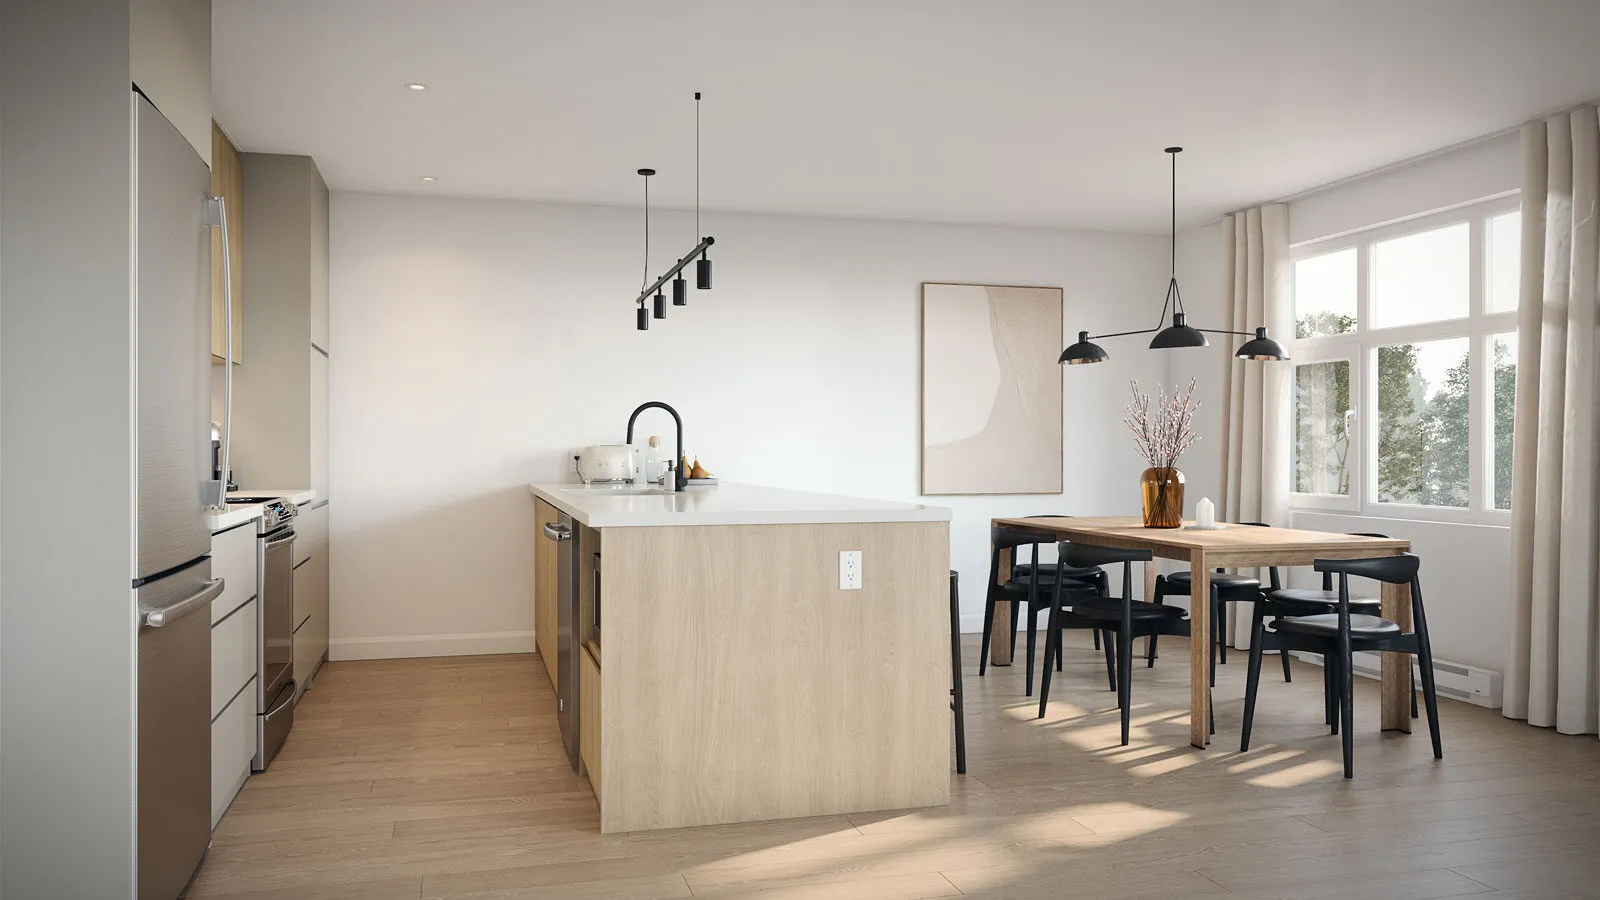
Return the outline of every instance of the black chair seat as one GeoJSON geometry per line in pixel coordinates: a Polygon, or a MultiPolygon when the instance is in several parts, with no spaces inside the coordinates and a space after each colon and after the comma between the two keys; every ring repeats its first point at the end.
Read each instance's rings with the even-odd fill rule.
{"type": "MultiPolygon", "coordinates": [[[[1020,563],[1012,566],[1012,575],[1014,579],[1018,577],[1038,575],[1043,579],[1054,579],[1057,572],[1057,566],[1052,563],[1047,563],[1037,566],[1033,563],[1020,563]]],[[[1104,574],[1104,570],[1097,567],[1064,566],[1061,571],[1065,578],[1094,579],[1099,578],[1104,574]]]]}
{"type": "MultiPolygon", "coordinates": [[[[1034,573],[1014,576],[1010,581],[1000,585],[1000,590],[1026,594],[1032,588],[1037,587],[1040,597],[1048,601],[1048,592],[1054,589],[1056,582],[1053,572],[1048,575],[1034,573]]],[[[1069,577],[1063,583],[1064,589],[1093,590],[1094,586],[1087,579],[1069,577]]]]}
{"type": "MultiPolygon", "coordinates": [[[[1268,598],[1286,615],[1313,615],[1328,611],[1336,611],[1338,603],[1338,591],[1314,589],[1282,589],[1268,593],[1268,598]]],[[[1350,597],[1349,606],[1352,612],[1378,616],[1381,609],[1381,599],[1364,597],[1350,597]]]]}
{"type": "MultiPolygon", "coordinates": [[[[1212,573],[1210,577],[1210,583],[1221,589],[1260,589],[1260,582],[1258,578],[1229,573],[1212,573]]],[[[1186,570],[1170,574],[1166,576],[1167,581],[1186,588],[1191,585],[1191,573],[1186,570]]]]}
{"type": "MultiPolygon", "coordinates": [[[[1279,633],[1303,635],[1326,638],[1337,638],[1339,631],[1339,617],[1336,612],[1315,615],[1286,618],[1270,624],[1272,630],[1279,633]]],[[[1395,622],[1371,615],[1351,614],[1350,619],[1352,636],[1365,638],[1401,635],[1400,626],[1395,622]]]]}
{"type": "MultiPolygon", "coordinates": [[[[1123,602],[1118,598],[1095,597],[1078,602],[1071,606],[1072,613],[1082,618],[1115,623],[1121,620],[1123,613],[1123,602]]],[[[1131,614],[1134,621],[1185,618],[1188,613],[1180,607],[1157,604],[1134,600],[1131,604],[1131,614]]]]}

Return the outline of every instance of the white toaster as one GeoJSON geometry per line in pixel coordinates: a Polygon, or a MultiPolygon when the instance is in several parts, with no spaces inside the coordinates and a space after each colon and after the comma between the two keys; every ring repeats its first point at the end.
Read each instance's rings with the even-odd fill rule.
{"type": "Polygon", "coordinates": [[[637,469],[636,457],[633,448],[628,445],[594,445],[585,448],[577,454],[577,464],[579,479],[585,483],[598,482],[626,482],[634,480],[637,469]]]}

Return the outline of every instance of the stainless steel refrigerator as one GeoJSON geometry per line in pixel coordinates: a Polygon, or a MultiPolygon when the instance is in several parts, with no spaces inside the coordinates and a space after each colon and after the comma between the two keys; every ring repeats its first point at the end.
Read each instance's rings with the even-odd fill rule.
{"type": "Polygon", "coordinates": [[[206,509],[215,497],[209,457],[210,383],[210,173],[207,165],[174,126],[143,95],[134,94],[136,378],[134,387],[137,424],[137,542],[135,579],[138,622],[137,862],[139,898],[174,898],[180,894],[205,855],[210,836],[210,601],[221,593],[221,580],[211,578],[210,531],[206,509]]]}

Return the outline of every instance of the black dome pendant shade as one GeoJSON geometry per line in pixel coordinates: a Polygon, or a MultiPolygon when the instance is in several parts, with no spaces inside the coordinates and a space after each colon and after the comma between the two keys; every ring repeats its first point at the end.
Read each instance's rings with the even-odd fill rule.
{"type": "Polygon", "coordinates": [[[1279,343],[1269,338],[1265,327],[1258,327],[1255,331],[1255,337],[1244,344],[1236,351],[1235,356],[1241,359],[1261,361],[1283,361],[1289,358],[1287,354],[1279,343]]]}
{"type": "Polygon", "coordinates": [[[1173,313],[1171,325],[1159,331],[1149,344],[1150,349],[1166,349],[1209,346],[1208,340],[1200,330],[1186,324],[1186,313],[1173,313]]]}
{"type": "MultiPolygon", "coordinates": [[[[1109,356],[1092,338],[1116,337],[1141,334],[1155,334],[1149,345],[1150,349],[1196,348],[1210,346],[1206,333],[1251,336],[1249,332],[1199,328],[1188,325],[1176,274],[1176,158],[1183,148],[1174,146],[1165,148],[1172,160],[1171,249],[1171,274],[1164,304],[1156,328],[1091,336],[1087,331],[1078,331],[1078,341],[1065,349],[1058,358],[1059,363],[1065,365],[1080,365],[1105,361],[1109,356]],[[1171,313],[1170,324],[1166,324],[1169,309],[1171,313]]],[[[1239,359],[1263,361],[1280,361],[1289,359],[1280,344],[1269,338],[1265,327],[1257,327],[1252,338],[1239,348],[1235,355],[1239,359]]]]}
{"type": "Polygon", "coordinates": [[[1090,364],[1107,360],[1108,355],[1099,345],[1092,342],[1087,331],[1080,331],[1078,335],[1078,342],[1071,345],[1064,350],[1058,359],[1059,364],[1070,365],[1090,364]]]}

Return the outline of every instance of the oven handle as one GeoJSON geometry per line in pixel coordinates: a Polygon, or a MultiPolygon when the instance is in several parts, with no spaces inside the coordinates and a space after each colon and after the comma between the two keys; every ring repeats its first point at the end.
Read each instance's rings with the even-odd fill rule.
{"type": "Polygon", "coordinates": [[[280,690],[279,697],[283,698],[264,714],[264,718],[267,723],[294,700],[296,684],[295,680],[289,679],[280,690]]]}
{"type": "Polygon", "coordinates": [[[295,534],[293,530],[290,531],[280,536],[264,541],[264,547],[271,548],[287,542],[292,542],[295,538],[295,534]]]}

